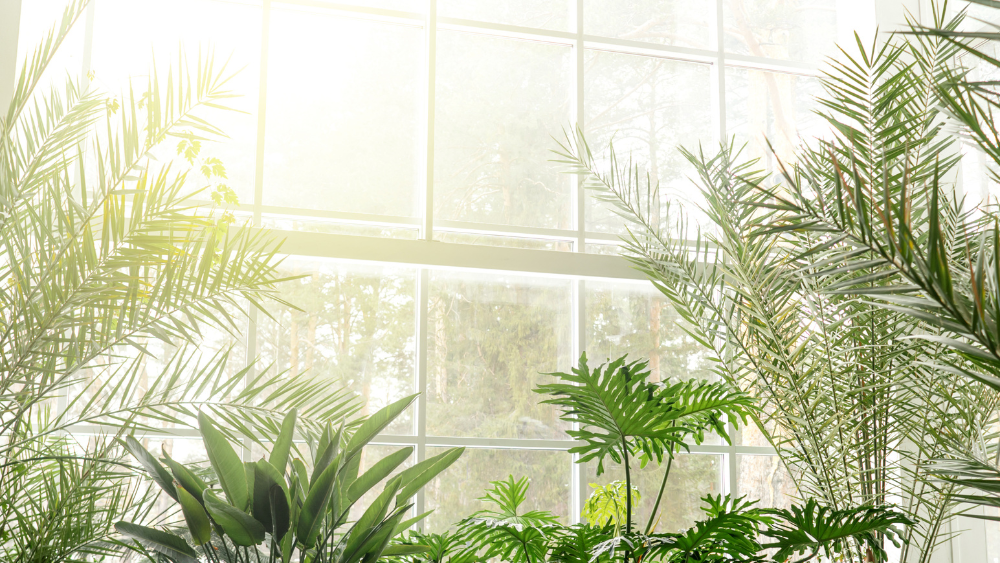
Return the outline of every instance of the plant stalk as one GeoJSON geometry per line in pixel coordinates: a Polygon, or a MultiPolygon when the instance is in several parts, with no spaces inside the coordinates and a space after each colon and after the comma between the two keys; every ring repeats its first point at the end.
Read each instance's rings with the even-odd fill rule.
{"type": "Polygon", "coordinates": [[[659,510],[660,503],[665,490],[674,456],[670,454],[664,475],[655,501],[645,529],[645,534],[650,534],[659,510]]]}

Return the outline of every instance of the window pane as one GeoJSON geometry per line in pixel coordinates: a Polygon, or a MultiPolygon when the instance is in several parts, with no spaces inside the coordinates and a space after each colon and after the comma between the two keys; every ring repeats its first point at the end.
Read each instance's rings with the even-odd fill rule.
{"type": "Polygon", "coordinates": [[[550,228],[570,228],[570,178],[549,162],[553,135],[570,123],[571,51],[568,47],[536,42],[512,40],[442,30],[438,35],[435,123],[435,215],[438,219],[550,228]]]}
{"type": "MultiPolygon", "coordinates": [[[[365,401],[364,414],[374,412],[389,403],[414,392],[415,314],[415,275],[413,269],[347,264],[325,261],[290,260],[283,264],[282,275],[306,277],[280,284],[281,297],[305,311],[299,311],[273,303],[267,306],[277,323],[262,316],[258,327],[258,351],[264,365],[275,362],[275,368],[295,374],[308,371],[313,377],[331,381],[338,385],[345,383],[365,401]]],[[[413,432],[412,409],[407,409],[385,432],[392,434],[409,434],[413,432]]]]}
{"type": "MultiPolygon", "coordinates": [[[[695,522],[707,518],[701,508],[704,504],[701,499],[708,494],[717,495],[722,494],[722,455],[679,454],[672,464],[669,477],[660,506],[657,525],[654,530],[662,533],[677,532],[691,527],[695,522]]],[[[637,516],[633,515],[634,522],[644,529],[654,504],[666,467],[657,467],[654,461],[641,470],[636,462],[630,467],[634,486],[639,490],[640,498],[637,516]]],[[[588,484],[606,485],[616,480],[625,481],[624,468],[607,459],[601,476],[596,475],[596,462],[589,462],[583,466],[581,478],[588,484]]],[[[587,486],[584,493],[588,498],[593,489],[587,486]]]]}
{"type": "Polygon", "coordinates": [[[418,28],[334,16],[322,11],[276,9],[272,12],[268,77],[268,105],[263,204],[278,206],[385,215],[414,216],[418,182],[421,92],[425,81],[422,74],[423,31],[418,28]]]}
{"type": "MultiPolygon", "coordinates": [[[[215,70],[225,67],[233,77],[223,88],[239,96],[223,102],[239,111],[204,110],[196,115],[223,130],[230,138],[203,146],[200,156],[220,158],[226,169],[226,184],[235,190],[241,203],[253,204],[257,119],[257,93],[259,78],[260,42],[262,15],[260,6],[208,0],[98,0],[96,4],[92,70],[97,87],[106,89],[115,94],[127,91],[129,78],[133,79],[137,95],[143,91],[154,60],[161,71],[161,87],[166,87],[166,69],[172,66],[176,70],[179,48],[183,50],[194,73],[198,59],[208,60],[208,54],[214,50],[215,70]]],[[[177,158],[177,139],[167,140],[155,154],[162,162],[177,158]]],[[[192,179],[193,187],[202,188],[204,183],[192,179]]]]}
{"type": "Polygon", "coordinates": [[[452,272],[436,272],[432,274],[428,307],[427,430],[429,435],[552,439],[565,437],[566,424],[559,419],[556,408],[539,404],[539,396],[531,390],[538,383],[552,378],[542,374],[571,368],[571,334],[570,282],[561,280],[475,275],[452,272]]]}
{"type": "MultiPolygon", "coordinates": [[[[505,480],[511,474],[516,479],[529,477],[527,498],[521,510],[544,510],[552,512],[568,524],[571,475],[571,456],[564,451],[467,448],[461,458],[425,487],[426,510],[434,510],[424,522],[425,529],[436,532],[442,532],[461,519],[488,506],[477,499],[483,496],[491,481],[505,480]]],[[[427,447],[427,457],[442,453],[447,448],[427,447]]]]}
{"type": "Polygon", "coordinates": [[[612,283],[587,281],[585,290],[588,333],[585,348],[592,363],[608,361],[627,353],[631,359],[650,359],[651,381],[698,379],[712,379],[710,353],[683,330],[685,322],[662,295],[649,283],[612,283]]]}
{"type": "Polygon", "coordinates": [[[725,41],[726,50],[730,52],[768,58],[818,63],[825,57],[833,54],[837,37],[837,0],[724,0],[724,14],[726,34],[725,41]]]}
{"type": "Polygon", "coordinates": [[[737,494],[741,496],[746,496],[751,500],[758,500],[761,507],[782,508],[787,508],[796,500],[797,492],[793,480],[777,455],[735,455],[735,461],[738,473],[737,494]]]}
{"type": "MultiPolygon", "coordinates": [[[[615,149],[622,161],[631,156],[636,164],[649,171],[652,183],[659,182],[665,201],[675,199],[684,203],[685,208],[693,211],[699,198],[691,180],[692,169],[678,149],[680,145],[695,150],[700,142],[712,146],[716,137],[713,126],[710,69],[707,65],[589,50],[587,54],[585,81],[586,120],[589,145],[600,155],[605,155],[609,144],[613,140],[615,149]]],[[[587,231],[625,233],[623,221],[605,205],[588,196],[587,217],[587,231]]]]}
{"type": "Polygon", "coordinates": [[[683,0],[584,0],[584,30],[587,34],[668,45],[699,48],[709,48],[710,24],[714,22],[715,2],[683,0]]]}
{"type": "Polygon", "coordinates": [[[827,130],[823,119],[813,113],[818,108],[814,98],[821,93],[819,80],[813,78],[786,74],[735,68],[726,68],[726,114],[728,135],[736,137],[737,147],[748,144],[741,156],[743,160],[762,159],[758,167],[773,171],[777,169],[773,154],[767,143],[769,141],[783,162],[789,162],[794,156],[796,146],[801,139],[807,142],[825,134],[827,130]]]}
{"type": "Polygon", "coordinates": [[[476,20],[504,24],[545,29],[566,30],[574,27],[571,23],[570,3],[566,0],[438,0],[439,16],[476,20]]]}

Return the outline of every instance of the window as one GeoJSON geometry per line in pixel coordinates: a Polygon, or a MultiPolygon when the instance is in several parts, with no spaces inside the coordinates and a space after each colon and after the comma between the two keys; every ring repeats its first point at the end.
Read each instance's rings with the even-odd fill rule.
{"type": "MultiPolygon", "coordinates": [[[[164,64],[180,47],[192,57],[209,41],[238,73],[232,84],[240,111],[217,116],[231,138],[204,149],[223,160],[245,216],[288,237],[286,273],[300,278],[281,287],[284,297],[304,310],[271,305],[272,320],[256,314],[245,333],[246,356],[278,370],[311,371],[318,378],[341,379],[374,409],[412,392],[422,393],[415,408],[380,437],[380,444],[413,444],[419,460],[449,446],[468,445],[467,454],[447,473],[452,485],[432,482],[418,498],[416,510],[438,509],[425,526],[438,530],[473,510],[485,485],[512,472],[530,477],[529,502],[576,521],[590,481],[609,482],[615,475],[572,463],[567,427],[530,390],[547,372],[569,369],[584,350],[594,362],[627,352],[650,359],[655,379],[709,376],[708,357],[685,333],[667,301],[614,253],[621,223],[549,160],[562,129],[580,125],[599,152],[611,143],[646,167],[671,195],[697,204],[689,167],[675,147],[711,149],[732,136],[772,167],[762,138],[772,138],[782,156],[790,156],[793,143],[819,131],[810,98],[818,91],[817,65],[843,31],[851,29],[849,0],[287,0],[95,0],[78,39],[83,46],[65,66],[112,92],[125,86],[128,72],[148,69],[151,51],[164,64]]],[[[750,430],[733,446],[711,439],[677,459],[659,529],[679,530],[697,517],[700,496],[734,491],[776,506],[795,494],[772,449],[750,430]]],[[[23,37],[31,41],[58,1],[24,2],[23,37]]],[[[638,486],[653,498],[660,472],[643,470],[638,486]]],[[[176,452],[195,459],[197,446],[164,436],[176,452]]]]}

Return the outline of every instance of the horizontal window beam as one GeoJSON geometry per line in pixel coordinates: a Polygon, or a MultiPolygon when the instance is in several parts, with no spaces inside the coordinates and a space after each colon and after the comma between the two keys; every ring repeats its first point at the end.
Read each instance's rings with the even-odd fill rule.
{"type": "Polygon", "coordinates": [[[271,235],[285,241],[281,248],[282,253],[291,255],[441,268],[449,268],[578,277],[636,280],[647,280],[644,275],[630,266],[627,260],[618,256],[473,245],[422,240],[406,240],[295,231],[270,230],[271,235]]]}

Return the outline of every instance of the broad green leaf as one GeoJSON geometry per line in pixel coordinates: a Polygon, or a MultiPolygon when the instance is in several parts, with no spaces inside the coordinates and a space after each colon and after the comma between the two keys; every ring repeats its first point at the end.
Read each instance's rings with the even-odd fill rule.
{"type": "Polygon", "coordinates": [[[347,493],[347,503],[352,504],[355,502],[369,490],[388,476],[393,471],[409,458],[413,451],[413,447],[407,447],[394,452],[375,463],[370,469],[350,484],[347,493]]]}
{"type": "MultiPolygon", "coordinates": [[[[253,504],[253,516],[262,523],[268,532],[272,532],[272,524],[271,517],[272,509],[270,505],[270,489],[274,486],[278,486],[286,495],[284,479],[281,474],[267,461],[262,458],[255,465],[253,504]]],[[[285,504],[287,508],[287,497],[285,504]]]]}
{"type": "Polygon", "coordinates": [[[302,506],[298,521],[297,536],[298,542],[310,549],[313,546],[322,527],[323,520],[335,486],[336,477],[339,470],[338,463],[333,463],[328,465],[326,469],[320,474],[310,488],[302,506]]]}
{"type": "Polygon", "coordinates": [[[126,522],[119,522],[114,525],[118,532],[137,541],[145,548],[156,552],[168,557],[176,563],[199,563],[197,554],[191,546],[182,538],[174,534],[160,530],[126,522]]]}
{"type": "Polygon", "coordinates": [[[247,487],[246,471],[243,463],[223,434],[215,427],[213,422],[203,413],[198,413],[199,426],[210,462],[219,480],[220,485],[232,505],[243,511],[248,508],[249,493],[247,487]]]}
{"type": "Polygon", "coordinates": [[[193,472],[186,467],[172,459],[163,447],[163,453],[165,462],[170,469],[174,479],[193,496],[197,499],[199,503],[203,503],[202,496],[207,486],[205,482],[193,472]]]}
{"type": "Polygon", "coordinates": [[[331,463],[338,458],[344,427],[342,424],[336,432],[333,431],[332,425],[328,423],[317,449],[318,454],[314,462],[314,467],[309,482],[310,486],[326,468],[331,463]]]}
{"type": "Polygon", "coordinates": [[[427,459],[401,472],[399,476],[403,484],[395,504],[400,506],[411,498],[425,485],[456,461],[465,451],[464,447],[450,449],[442,453],[427,459]]]}
{"type": "Polygon", "coordinates": [[[283,539],[290,529],[291,523],[291,518],[288,501],[284,490],[278,485],[273,485],[268,492],[270,502],[271,516],[274,537],[283,539]]]}
{"type": "Polygon", "coordinates": [[[409,545],[401,544],[386,547],[381,554],[383,557],[402,556],[429,552],[433,550],[429,547],[420,545],[409,545]]]}
{"type": "Polygon", "coordinates": [[[370,537],[375,527],[382,523],[388,512],[391,501],[402,485],[402,480],[400,476],[396,476],[388,482],[382,492],[368,507],[352,528],[346,544],[345,553],[349,554],[357,549],[364,541],[370,537]]]}
{"type": "Polygon", "coordinates": [[[224,531],[234,544],[241,546],[252,546],[260,544],[265,538],[265,530],[262,524],[246,513],[227,503],[210,490],[206,490],[204,494],[205,507],[212,518],[224,531]]]}
{"type": "Polygon", "coordinates": [[[143,467],[150,476],[168,495],[177,500],[178,496],[170,473],[149,451],[145,449],[140,442],[130,435],[125,437],[124,446],[131,454],[143,467]]]}
{"type": "Polygon", "coordinates": [[[345,449],[347,460],[358,454],[364,446],[401,414],[418,396],[414,394],[403,398],[384,407],[367,418],[353,435],[345,449]]]}
{"type": "Polygon", "coordinates": [[[297,417],[297,409],[293,408],[286,416],[282,423],[281,429],[273,445],[269,458],[270,464],[284,474],[288,461],[294,435],[295,425],[297,417]]]}
{"type": "Polygon", "coordinates": [[[184,518],[195,545],[201,545],[207,543],[211,538],[211,524],[207,513],[201,502],[190,493],[182,487],[177,487],[178,501],[181,506],[184,518]]]}

